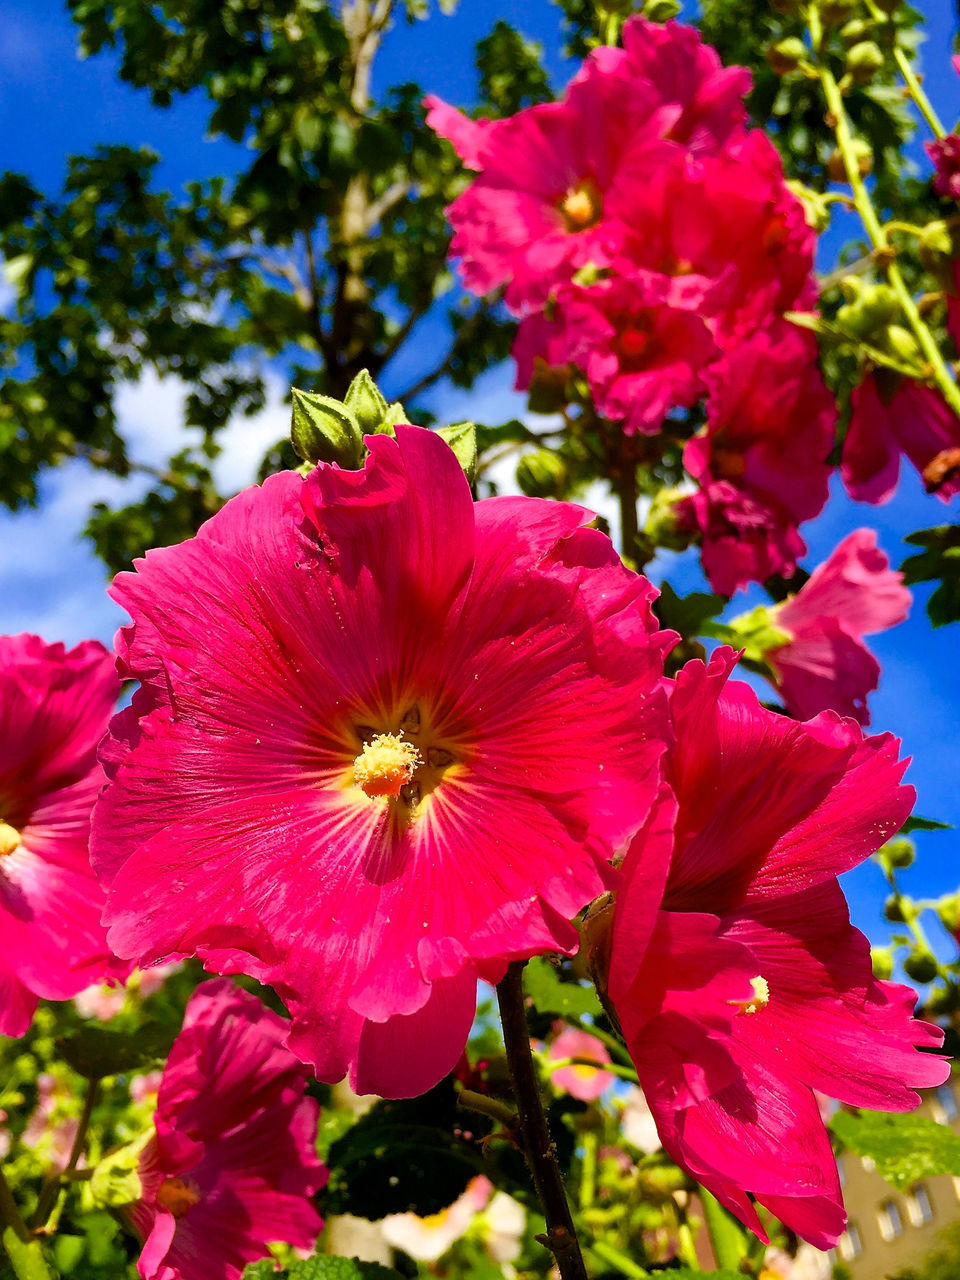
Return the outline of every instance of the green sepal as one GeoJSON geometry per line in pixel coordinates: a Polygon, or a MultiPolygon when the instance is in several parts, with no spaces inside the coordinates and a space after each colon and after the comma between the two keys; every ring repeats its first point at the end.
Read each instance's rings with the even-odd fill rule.
{"type": "Polygon", "coordinates": [[[478,456],[476,425],[472,422],[464,422],[437,429],[436,433],[448,444],[461,466],[468,481],[472,485],[476,480],[478,456]]]}
{"type": "Polygon", "coordinates": [[[743,652],[744,659],[766,666],[767,654],[791,642],[791,635],[777,626],[774,620],[776,611],[761,604],[754,609],[733,619],[728,623],[704,623],[700,633],[720,640],[743,652]]]}
{"type": "Polygon", "coordinates": [[[387,418],[390,407],[367,369],[363,369],[353,379],[344,398],[344,407],[348,410],[359,427],[361,435],[374,434],[380,432],[387,418]]]}
{"type": "Polygon", "coordinates": [[[104,1207],[113,1208],[134,1203],[142,1198],[142,1186],[138,1172],[141,1154],[155,1134],[152,1127],[131,1143],[126,1144],[103,1157],[96,1166],[89,1184],[91,1194],[95,1202],[104,1207]]]}
{"type": "Polygon", "coordinates": [[[292,407],[291,442],[298,455],[308,463],[336,463],[346,469],[354,470],[360,467],[363,457],[363,433],[355,415],[345,404],[330,397],[292,388],[292,407]]]}

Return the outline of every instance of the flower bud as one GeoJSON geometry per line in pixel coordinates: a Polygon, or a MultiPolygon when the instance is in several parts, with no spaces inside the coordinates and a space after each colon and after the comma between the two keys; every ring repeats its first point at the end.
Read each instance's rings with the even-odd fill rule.
{"type": "Polygon", "coordinates": [[[925,267],[932,272],[939,273],[949,262],[954,255],[953,241],[947,222],[938,219],[927,224],[922,230],[917,242],[919,255],[925,267]]]}
{"type": "Polygon", "coordinates": [[[518,484],[524,494],[531,497],[556,498],[562,496],[568,481],[567,469],[563,459],[556,454],[545,449],[541,449],[536,452],[524,456],[518,461],[516,475],[518,484]]]}
{"type": "Polygon", "coordinates": [[[893,971],[893,954],[890,948],[877,946],[871,948],[871,957],[874,975],[878,980],[885,981],[891,978],[893,971]]]}
{"type": "Polygon", "coordinates": [[[868,38],[874,29],[874,23],[868,19],[857,18],[847,22],[839,32],[840,38],[845,47],[849,48],[868,38]]]}
{"type": "Polygon", "coordinates": [[[344,403],[329,397],[292,388],[293,404],[291,434],[291,442],[298,455],[307,463],[336,463],[346,469],[359,469],[363,455],[363,433],[355,415],[344,403]]]}
{"type": "Polygon", "coordinates": [[[960,892],[944,895],[938,902],[936,908],[940,920],[946,930],[955,936],[960,935],[960,892]]]}
{"type": "Polygon", "coordinates": [[[676,503],[683,500],[684,495],[676,488],[659,489],[653,499],[643,529],[643,534],[654,546],[672,550],[685,550],[691,543],[692,530],[679,527],[676,517],[676,503]]]}
{"type": "Polygon", "coordinates": [[[905,923],[908,918],[915,914],[912,901],[897,894],[891,894],[886,900],[884,907],[885,918],[891,923],[905,923]]]}
{"type": "Polygon", "coordinates": [[[912,333],[903,326],[895,324],[889,324],[885,330],[883,336],[883,344],[890,353],[906,363],[919,363],[921,359],[921,354],[919,346],[912,333]]]}
{"type": "Polygon", "coordinates": [[[883,848],[882,853],[885,861],[892,869],[901,870],[909,868],[915,860],[915,847],[912,841],[905,837],[899,837],[888,842],[883,848]]]}
{"type": "Polygon", "coordinates": [[[852,278],[844,281],[843,290],[849,301],[837,311],[837,323],[846,331],[860,337],[868,337],[893,321],[900,313],[900,303],[892,288],[885,284],[868,285],[852,278]]]}
{"type": "Polygon", "coordinates": [[[932,982],[939,972],[939,966],[935,956],[929,951],[925,949],[919,949],[906,957],[903,962],[904,972],[915,981],[922,984],[932,982]]]}
{"type": "Polygon", "coordinates": [[[802,40],[797,37],[787,37],[767,47],[766,52],[766,58],[772,70],[778,75],[783,76],[795,71],[807,54],[807,50],[802,40]]]}
{"type": "Polygon", "coordinates": [[[465,422],[437,429],[437,434],[444,439],[454,453],[471,486],[476,479],[478,455],[476,425],[472,422],[465,422]]]}
{"type": "Polygon", "coordinates": [[[867,84],[884,65],[884,57],[882,51],[875,41],[859,41],[848,50],[846,62],[846,70],[856,84],[867,84]]]}
{"type": "Polygon", "coordinates": [[[674,18],[679,14],[681,7],[679,0],[646,0],[643,9],[643,16],[653,22],[662,23],[674,18]]]}
{"type": "MultiPolygon", "coordinates": [[[[873,152],[869,143],[861,138],[854,138],[851,144],[859,175],[864,178],[871,173],[873,168],[873,152]]],[[[827,170],[830,180],[839,183],[847,183],[846,169],[841,153],[835,149],[827,160],[827,170]]]]}
{"type": "Polygon", "coordinates": [[[352,413],[364,435],[377,433],[382,427],[388,414],[388,404],[368,371],[364,369],[354,377],[344,399],[344,405],[352,413]]]}

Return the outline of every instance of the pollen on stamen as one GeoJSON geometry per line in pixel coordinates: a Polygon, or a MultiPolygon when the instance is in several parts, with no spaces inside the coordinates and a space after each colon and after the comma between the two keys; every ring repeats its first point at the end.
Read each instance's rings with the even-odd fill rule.
{"type": "Polygon", "coordinates": [[[354,761],[354,782],[370,798],[387,796],[397,798],[403,788],[409,783],[421,761],[420,753],[414,745],[393,734],[378,734],[365,744],[361,753],[354,761]]]}
{"type": "Polygon", "coordinates": [[[21,836],[17,829],[5,822],[0,821],[0,857],[12,854],[21,845],[21,836]]]}
{"type": "Polygon", "coordinates": [[[763,977],[759,975],[751,979],[753,994],[751,999],[744,1001],[736,1000],[728,1002],[738,1007],[738,1013],[749,1015],[756,1014],[768,1005],[770,998],[770,993],[768,983],[763,977]]]}

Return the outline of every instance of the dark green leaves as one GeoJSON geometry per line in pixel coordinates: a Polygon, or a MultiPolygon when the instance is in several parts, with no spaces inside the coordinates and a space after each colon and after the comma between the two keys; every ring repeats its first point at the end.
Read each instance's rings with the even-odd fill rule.
{"type": "Polygon", "coordinates": [[[941,626],[960,619],[960,525],[945,525],[916,532],[906,537],[905,542],[923,549],[920,553],[907,558],[901,566],[906,584],[940,580],[928,602],[927,611],[934,626],[941,626]]]}
{"type": "Polygon", "coordinates": [[[134,1071],[162,1062],[170,1050],[175,1034],[175,1029],[156,1023],[147,1022],[133,1033],[122,1033],[90,1025],[85,1025],[59,1043],[61,1057],[80,1074],[89,1079],[97,1079],[112,1075],[134,1071]]]}
{"type": "Polygon", "coordinates": [[[289,1268],[278,1272],[273,1261],[268,1259],[249,1265],[243,1273],[243,1280],[401,1280],[398,1272],[377,1263],[329,1255],[318,1255],[308,1259],[297,1261],[289,1268]]]}
{"type": "Polygon", "coordinates": [[[942,1174],[960,1174],[960,1137],[949,1128],[925,1117],[908,1114],[881,1114],[863,1111],[856,1114],[839,1110],[832,1119],[829,1127],[851,1151],[874,1160],[878,1173],[899,1190],[903,1190],[919,1179],[942,1174]]]}

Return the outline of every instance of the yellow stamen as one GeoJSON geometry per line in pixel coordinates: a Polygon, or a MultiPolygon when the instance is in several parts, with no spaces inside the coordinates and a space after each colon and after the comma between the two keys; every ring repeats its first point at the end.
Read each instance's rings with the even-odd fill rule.
{"type": "Polygon", "coordinates": [[[583,231],[599,222],[601,215],[601,201],[600,194],[595,185],[589,179],[582,182],[568,191],[560,205],[560,209],[569,231],[583,231]]]}
{"type": "Polygon", "coordinates": [[[365,744],[361,753],[354,761],[354,781],[368,797],[399,796],[401,789],[410,782],[421,761],[420,753],[414,745],[393,734],[378,734],[365,744]]]}
{"type": "Polygon", "coordinates": [[[5,822],[0,821],[0,856],[12,854],[21,845],[21,837],[18,830],[5,822]]]}
{"type": "Polygon", "coordinates": [[[763,977],[759,975],[751,979],[753,994],[752,998],[746,1001],[729,1001],[738,1008],[739,1013],[750,1015],[757,1013],[769,1004],[770,996],[768,983],[763,977]]]}
{"type": "Polygon", "coordinates": [[[184,1217],[191,1208],[198,1203],[201,1198],[199,1188],[191,1181],[176,1177],[171,1177],[164,1180],[158,1189],[156,1195],[157,1204],[168,1211],[177,1219],[184,1217]]]}

